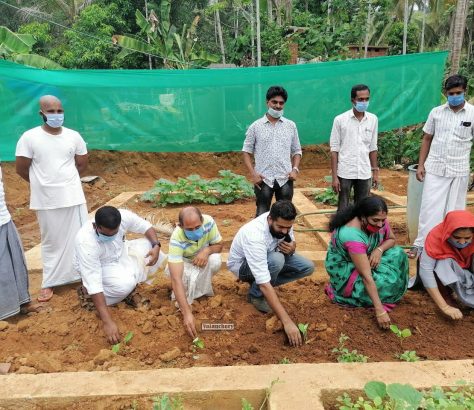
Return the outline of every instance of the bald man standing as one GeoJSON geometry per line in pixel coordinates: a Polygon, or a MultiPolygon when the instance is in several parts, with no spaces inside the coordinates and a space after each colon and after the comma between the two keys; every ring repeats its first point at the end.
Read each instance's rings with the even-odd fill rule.
{"type": "Polygon", "coordinates": [[[172,298],[175,298],[183,315],[184,326],[191,337],[197,337],[195,322],[190,306],[193,300],[205,295],[210,296],[214,295],[212,285],[212,277],[221,267],[222,238],[215,222],[211,216],[202,214],[197,207],[184,207],[179,214],[179,224],[173,232],[170,241],[168,259],[168,267],[171,278],[173,293],[172,298]]]}
{"type": "Polygon", "coordinates": [[[87,207],[79,175],[86,169],[88,160],[86,145],[79,133],[63,126],[64,112],[61,101],[53,96],[47,95],[40,98],[40,114],[44,123],[25,132],[18,141],[16,149],[16,172],[30,184],[30,209],[36,210],[41,236],[41,246],[43,265],[43,275],[42,288],[37,301],[45,302],[51,299],[54,287],[80,280],[73,267],[74,243],[75,237],[80,228],[87,220],[87,207]]]}

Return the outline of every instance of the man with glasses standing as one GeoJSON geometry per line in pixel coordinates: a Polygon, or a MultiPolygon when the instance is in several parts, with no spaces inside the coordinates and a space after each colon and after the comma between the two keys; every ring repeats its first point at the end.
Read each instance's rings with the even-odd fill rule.
{"type": "Polygon", "coordinates": [[[418,229],[418,235],[408,255],[411,259],[418,257],[423,249],[426,236],[437,224],[441,223],[448,212],[454,210],[465,210],[470,168],[470,155],[474,130],[474,106],[465,101],[465,95],[467,87],[467,78],[460,75],[453,75],[446,80],[444,88],[447,99],[446,103],[432,109],[423,128],[424,134],[420,150],[417,172],[416,176],[418,180],[424,182],[418,229]]]}
{"type": "Polygon", "coordinates": [[[266,93],[267,111],[263,117],[257,120],[248,128],[242,150],[244,162],[251,176],[256,197],[256,217],[269,211],[274,193],[276,200],[291,200],[293,196],[293,185],[299,173],[299,164],[302,156],[302,152],[296,125],[294,122],[283,117],[283,109],[288,97],[287,91],[282,86],[271,86],[266,93]],[[254,157],[255,167],[252,163],[252,154],[254,157]]]}

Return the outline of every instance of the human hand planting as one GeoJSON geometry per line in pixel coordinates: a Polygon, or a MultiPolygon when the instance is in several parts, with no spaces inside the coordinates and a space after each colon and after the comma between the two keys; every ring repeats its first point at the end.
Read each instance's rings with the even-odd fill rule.
{"type": "Polygon", "coordinates": [[[285,324],[284,325],[284,330],[288,338],[289,342],[291,346],[298,347],[302,346],[302,338],[301,333],[297,326],[291,321],[285,324]]]}
{"type": "Polygon", "coordinates": [[[104,322],[103,328],[108,342],[111,344],[116,344],[120,342],[121,338],[120,333],[118,327],[114,321],[110,320],[111,321],[104,322]]]}
{"type": "Polygon", "coordinates": [[[184,326],[189,335],[194,339],[198,337],[195,325],[195,320],[193,314],[190,312],[183,315],[183,320],[184,326]]]}

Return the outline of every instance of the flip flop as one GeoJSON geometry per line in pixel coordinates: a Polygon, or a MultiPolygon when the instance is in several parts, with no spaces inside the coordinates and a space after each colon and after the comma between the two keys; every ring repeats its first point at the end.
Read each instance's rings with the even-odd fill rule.
{"type": "Polygon", "coordinates": [[[20,313],[22,314],[35,313],[39,313],[39,312],[47,309],[44,305],[40,304],[36,304],[34,303],[30,302],[25,304],[20,307],[20,313]]]}
{"type": "Polygon", "coordinates": [[[37,299],[38,302],[48,302],[52,298],[54,293],[52,288],[43,288],[45,289],[41,289],[40,293],[37,299]]]}
{"type": "Polygon", "coordinates": [[[91,298],[85,291],[83,286],[82,285],[77,288],[77,293],[80,304],[83,309],[90,311],[94,311],[95,307],[94,303],[91,298]]]}
{"type": "Polygon", "coordinates": [[[408,258],[413,259],[418,259],[418,258],[422,252],[423,248],[418,246],[412,246],[407,252],[407,254],[408,258]]]}
{"type": "Polygon", "coordinates": [[[146,309],[148,308],[150,304],[150,300],[145,297],[141,296],[138,292],[134,291],[128,295],[123,301],[128,305],[136,309],[144,308],[146,309]]]}

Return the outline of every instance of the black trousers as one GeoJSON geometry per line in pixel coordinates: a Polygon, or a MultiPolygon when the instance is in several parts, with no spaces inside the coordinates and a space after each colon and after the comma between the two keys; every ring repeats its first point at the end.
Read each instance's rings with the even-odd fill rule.
{"type": "Polygon", "coordinates": [[[290,200],[291,202],[293,195],[293,180],[288,180],[281,188],[275,179],[273,187],[269,187],[268,185],[263,182],[261,182],[259,186],[255,186],[254,190],[256,197],[256,217],[270,210],[271,202],[274,193],[277,201],[283,199],[290,200]]]}
{"type": "Polygon", "coordinates": [[[371,179],[364,180],[356,179],[346,179],[339,177],[340,185],[340,190],[338,200],[338,210],[344,209],[349,205],[351,190],[354,189],[354,203],[358,202],[362,199],[367,197],[370,193],[371,183],[371,179]]]}

